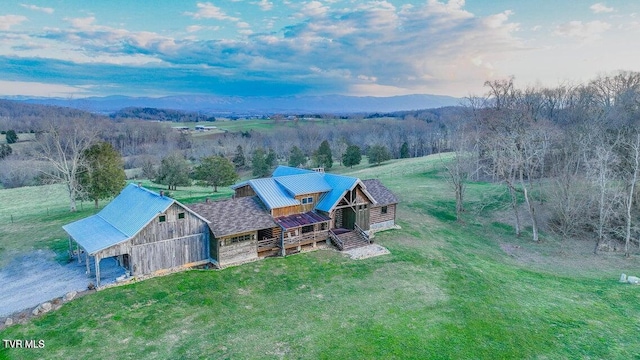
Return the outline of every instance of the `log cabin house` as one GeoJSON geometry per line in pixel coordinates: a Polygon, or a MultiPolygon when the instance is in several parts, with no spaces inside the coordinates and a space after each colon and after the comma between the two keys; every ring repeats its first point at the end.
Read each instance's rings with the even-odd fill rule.
{"type": "Polygon", "coordinates": [[[288,254],[315,248],[321,243],[332,244],[342,250],[368,245],[374,232],[395,228],[397,197],[378,180],[361,180],[357,178],[303,169],[279,166],[269,178],[252,179],[232,186],[235,191],[234,198],[217,201],[207,201],[186,206],[170,198],[133,184],[128,185],[116,198],[97,214],[64,226],[70,237],[70,247],[75,241],[79,261],[83,252],[89,273],[89,255],[95,259],[95,270],[98,287],[100,274],[100,258],[113,257],[134,276],[151,274],[169,269],[194,266],[211,263],[221,268],[269,256],[288,254]]]}
{"type": "Polygon", "coordinates": [[[395,227],[397,198],[377,179],[361,181],[357,178],[283,166],[279,166],[269,178],[252,179],[232,186],[235,191],[233,199],[189,205],[191,209],[208,220],[211,228],[211,258],[221,266],[225,266],[272,255],[283,255],[300,251],[304,248],[315,248],[320,243],[332,243],[342,250],[369,244],[372,233],[395,227]]]}

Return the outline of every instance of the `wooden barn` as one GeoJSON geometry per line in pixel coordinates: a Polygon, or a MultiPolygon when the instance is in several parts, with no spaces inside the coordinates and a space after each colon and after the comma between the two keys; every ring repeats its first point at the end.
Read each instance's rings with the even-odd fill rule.
{"type": "Polygon", "coordinates": [[[173,199],[130,183],[118,196],[97,214],[63,226],[70,237],[70,243],[75,242],[76,246],[84,251],[78,251],[78,261],[84,252],[88,273],[90,273],[89,256],[93,257],[95,265],[96,287],[100,281],[100,259],[116,257],[119,263],[133,276],[150,274],[162,270],[200,265],[210,261],[208,222],[196,213],[173,199]]]}

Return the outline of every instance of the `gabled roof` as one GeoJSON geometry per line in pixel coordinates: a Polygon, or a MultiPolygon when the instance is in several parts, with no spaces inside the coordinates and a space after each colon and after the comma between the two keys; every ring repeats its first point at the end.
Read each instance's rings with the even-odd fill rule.
{"type": "Polygon", "coordinates": [[[397,197],[377,179],[369,179],[361,181],[365,184],[366,188],[380,206],[399,203],[399,201],[397,197]]]}
{"type": "Polygon", "coordinates": [[[272,177],[278,177],[282,176],[295,175],[309,173],[314,173],[314,171],[305,169],[291,167],[285,166],[278,166],[274,171],[272,174],[272,177]]]}
{"type": "Polygon", "coordinates": [[[188,205],[191,210],[203,216],[209,224],[210,229],[217,238],[234,234],[270,228],[277,226],[269,214],[264,208],[257,197],[244,197],[239,198],[192,204],[188,205]]]}
{"type": "Polygon", "coordinates": [[[254,179],[247,182],[267,207],[269,209],[299,205],[300,202],[287,193],[286,189],[279,184],[272,178],[263,178],[261,179],[254,179]]]}
{"type": "Polygon", "coordinates": [[[333,188],[324,178],[323,174],[315,172],[307,173],[275,177],[274,180],[283,187],[290,195],[294,196],[315,193],[329,192],[333,188]]]}
{"type": "MultiPolygon", "coordinates": [[[[316,172],[308,170],[283,166],[279,166],[274,172],[272,178],[266,178],[250,180],[236,184],[231,188],[236,189],[246,185],[250,185],[268,209],[299,205],[300,203],[294,196],[315,193],[324,193],[314,209],[329,212],[347,192],[354,189],[357,184],[363,184],[358,178],[333,174],[316,172]]],[[[374,198],[363,188],[363,192],[375,203],[374,198]]]]}
{"type": "Polygon", "coordinates": [[[97,214],[63,226],[64,230],[90,254],[94,254],[99,251],[131,238],[159,214],[165,211],[176,201],[174,200],[133,184],[128,184],[118,196],[97,214]]]}

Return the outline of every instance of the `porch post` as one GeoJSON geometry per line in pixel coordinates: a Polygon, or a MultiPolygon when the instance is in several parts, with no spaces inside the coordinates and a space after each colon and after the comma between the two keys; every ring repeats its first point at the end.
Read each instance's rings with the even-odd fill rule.
{"type": "Polygon", "coordinates": [[[89,255],[85,250],[85,255],[86,273],[88,275],[90,275],[90,264],[89,255]]]}
{"type": "Polygon", "coordinates": [[[100,264],[100,258],[98,254],[97,253],[94,257],[96,274],[96,287],[97,289],[100,285],[100,267],[99,262],[100,264]]]}

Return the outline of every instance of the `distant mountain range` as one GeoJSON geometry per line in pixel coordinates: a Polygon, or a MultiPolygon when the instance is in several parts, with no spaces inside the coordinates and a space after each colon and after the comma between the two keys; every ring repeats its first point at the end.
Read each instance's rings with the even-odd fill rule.
{"type": "Polygon", "coordinates": [[[189,95],[171,96],[157,98],[116,96],[82,98],[78,99],[7,97],[7,99],[29,103],[69,107],[96,113],[111,114],[128,107],[142,107],[168,109],[204,113],[214,115],[256,115],[280,113],[289,114],[312,113],[331,113],[335,114],[389,112],[435,108],[460,105],[461,99],[448,96],[434,95],[413,95],[386,97],[360,97],[336,95],[318,96],[260,97],[240,97],[189,95]]]}

